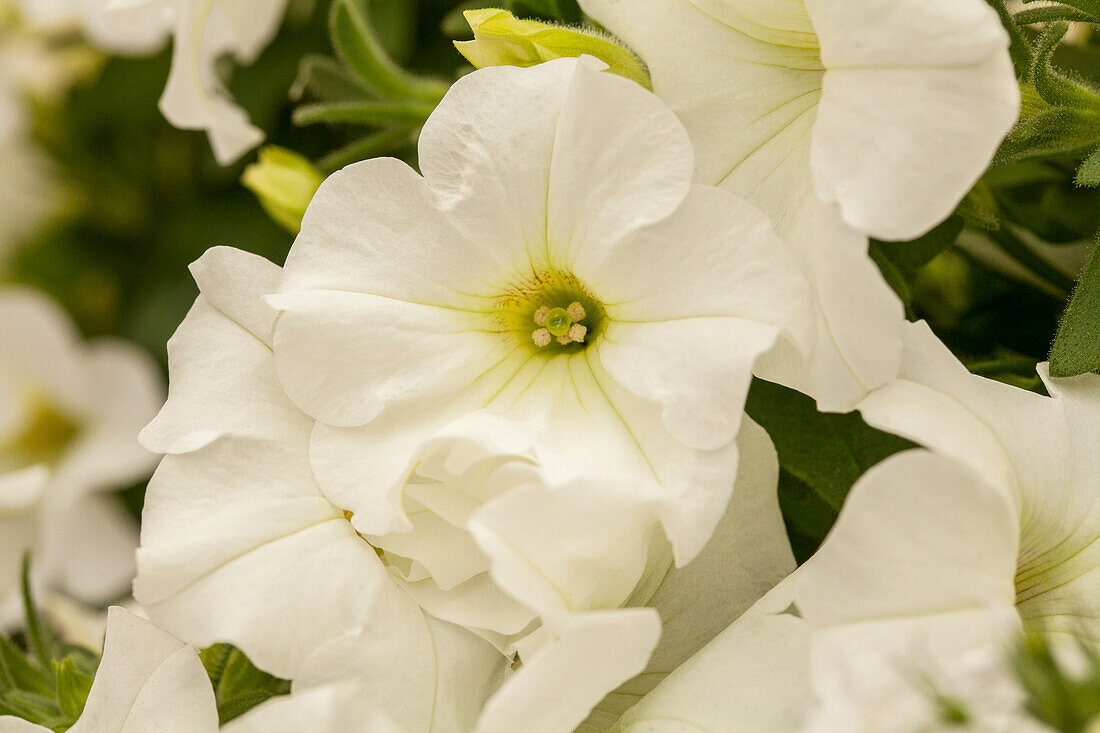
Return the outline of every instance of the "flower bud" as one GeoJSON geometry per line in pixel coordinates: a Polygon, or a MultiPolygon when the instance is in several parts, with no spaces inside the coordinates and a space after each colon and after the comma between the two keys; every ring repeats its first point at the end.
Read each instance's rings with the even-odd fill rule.
{"type": "Polygon", "coordinates": [[[306,209],[324,179],[324,175],[305,158],[289,150],[275,146],[266,146],[259,153],[259,160],[246,168],[242,176],[242,184],[254,193],[269,216],[283,227],[295,234],[299,232],[306,209]]]}
{"type": "Polygon", "coordinates": [[[477,68],[505,65],[527,67],[558,58],[590,55],[606,63],[609,71],[637,82],[647,88],[651,88],[649,76],[644,66],[634,54],[608,37],[594,31],[517,18],[508,11],[496,9],[467,10],[464,15],[474,33],[475,41],[454,42],[459,52],[477,68]]]}

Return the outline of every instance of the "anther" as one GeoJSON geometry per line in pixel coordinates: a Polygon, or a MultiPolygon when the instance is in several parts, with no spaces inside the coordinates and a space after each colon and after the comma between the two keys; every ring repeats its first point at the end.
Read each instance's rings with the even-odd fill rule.
{"type": "Polygon", "coordinates": [[[545,326],[550,312],[550,308],[546,306],[542,306],[535,311],[534,318],[535,323],[539,326],[545,326]]]}
{"type": "Polygon", "coordinates": [[[557,342],[562,345],[568,345],[574,343],[568,334],[564,334],[556,338],[557,342]]]}
{"type": "Polygon", "coordinates": [[[570,318],[575,322],[583,320],[587,314],[581,303],[575,301],[570,304],[566,310],[570,318]]]}
{"type": "Polygon", "coordinates": [[[580,324],[574,324],[570,329],[567,335],[572,342],[583,343],[587,333],[587,327],[580,324]]]}
{"type": "Polygon", "coordinates": [[[547,346],[551,341],[552,337],[550,332],[545,328],[541,328],[534,331],[532,335],[533,341],[539,348],[547,346]]]}

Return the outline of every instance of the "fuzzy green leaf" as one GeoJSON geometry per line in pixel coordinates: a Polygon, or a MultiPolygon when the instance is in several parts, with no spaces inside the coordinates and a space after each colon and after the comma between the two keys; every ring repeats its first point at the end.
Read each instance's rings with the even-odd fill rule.
{"type": "Polygon", "coordinates": [[[1057,71],[1053,65],[1053,54],[1068,31],[1068,24],[1064,21],[1058,21],[1047,24],[1034,48],[1034,56],[1030,79],[1041,96],[1051,105],[1068,107],[1074,109],[1084,109],[1100,112],[1100,98],[1093,90],[1067,78],[1057,71]]]}
{"type": "Polygon", "coordinates": [[[227,644],[219,644],[200,651],[200,658],[210,677],[215,693],[221,723],[227,722],[272,697],[289,693],[290,683],[260,670],[254,666],[243,652],[227,644]]]}
{"type": "Polygon", "coordinates": [[[24,690],[50,697],[54,695],[54,677],[41,668],[32,664],[15,644],[5,636],[0,635],[0,685],[0,689],[6,694],[11,690],[24,690]]]}
{"type": "Polygon", "coordinates": [[[1100,370],[1100,253],[1100,242],[1093,249],[1084,268],[1077,286],[1063,315],[1061,323],[1050,354],[1050,374],[1054,377],[1070,377],[1089,372],[1100,370]]]}
{"type": "Polygon", "coordinates": [[[312,55],[302,59],[299,66],[298,75],[291,89],[291,98],[298,100],[308,93],[323,102],[334,103],[367,100],[370,95],[370,90],[336,60],[326,56],[312,55]]]}

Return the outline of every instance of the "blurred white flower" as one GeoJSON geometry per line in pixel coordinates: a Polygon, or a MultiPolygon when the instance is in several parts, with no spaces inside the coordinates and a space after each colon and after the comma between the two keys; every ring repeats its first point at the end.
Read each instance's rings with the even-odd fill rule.
{"type": "Polygon", "coordinates": [[[1016,119],[1019,95],[1005,33],[995,12],[982,0],[580,0],[586,12],[633,47],[649,66],[654,90],[683,120],[697,149],[697,179],[731,190],[764,209],[790,243],[816,293],[820,318],[818,342],[808,361],[786,352],[768,364],[764,375],[813,395],[825,410],[849,410],[865,393],[894,379],[900,356],[903,307],[868,258],[864,233],[883,239],[910,239],[943,220],[984,171],[999,143],[1016,119]]]}
{"type": "MultiPolygon", "coordinates": [[[[218,711],[209,678],[195,649],[175,639],[149,622],[120,607],[109,609],[104,652],[83,712],[78,720],[69,730],[73,733],[147,733],[153,731],[184,731],[188,733],[215,733],[218,729],[218,711]]],[[[13,717],[0,717],[0,730],[4,733],[32,733],[51,730],[13,717]]]]}
{"type": "Polygon", "coordinates": [[[538,719],[547,731],[571,731],[604,694],[645,669],[621,697],[641,696],[794,567],[776,499],[777,460],[764,431],[746,419],[739,438],[742,460],[733,498],[706,549],[688,566],[673,570],[668,544],[638,506],[627,502],[611,480],[577,480],[550,488],[523,425],[487,418],[442,427],[414,452],[415,469],[402,491],[412,531],[362,536],[352,526],[355,517],[319,487],[310,464],[310,443],[320,425],[297,409],[281,391],[271,346],[276,313],[262,299],[282,277],[278,267],[237,250],[214,248],[192,267],[203,293],[170,343],[171,385],[169,403],[143,434],[144,442],[169,452],[152,480],[146,501],[135,593],[157,623],[199,646],[227,639],[244,650],[260,667],[293,680],[302,695],[335,681],[365,679],[364,700],[404,730],[509,731],[538,719]],[[510,672],[516,651],[522,664],[510,672]]]}
{"type": "Polygon", "coordinates": [[[135,26],[122,31],[113,27],[104,11],[111,0],[14,0],[25,22],[40,33],[57,34],[75,31],[80,32],[90,44],[101,51],[112,54],[139,55],[155,52],[166,44],[170,28],[171,17],[165,11],[158,22],[151,22],[143,26],[135,26]]]}
{"type": "Polygon", "coordinates": [[[288,0],[108,0],[104,10],[107,24],[113,34],[130,34],[135,40],[154,37],[167,21],[172,29],[173,55],[171,71],[159,106],[169,122],[182,129],[206,130],[215,156],[220,165],[229,165],[263,141],[264,133],[249,120],[246,112],[233,101],[219,75],[218,60],[229,55],[240,65],[252,64],[275,36],[282,22],[288,0]]]}
{"type": "Polygon", "coordinates": [[[279,313],[273,344],[279,380],[293,402],[319,422],[312,436],[311,461],[325,494],[354,514],[352,522],[366,536],[411,530],[401,495],[417,449],[443,426],[463,417],[474,423],[504,419],[525,425],[550,484],[560,485],[577,476],[604,475],[629,480],[632,506],[660,520],[680,565],[700,551],[726,506],[736,471],[736,438],[754,362],[788,328],[805,338],[811,326],[807,288],[794,263],[760,211],[724,191],[690,184],[693,157],[688,137],[674,115],[653,95],[589,59],[560,59],[528,69],[493,67],[470,74],[455,84],[424,127],[418,152],[424,179],[398,160],[380,158],[350,166],[326,180],[311,203],[271,304],[279,313]]]}
{"type": "Polygon", "coordinates": [[[141,425],[155,413],[164,390],[152,359],[132,345],[107,339],[83,343],[65,314],[54,304],[34,291],[11,287],[0,291],[0,497],[2,532],[0,546],[0,601],[16,603],[21,557],[25,549],[33,550],[35,579],[90,603],[102,603],[125,593],[133,574],[137,529],[120,504],[102,491],[136,481],[149,473],[157,458],[136,443],[141,425]]]}

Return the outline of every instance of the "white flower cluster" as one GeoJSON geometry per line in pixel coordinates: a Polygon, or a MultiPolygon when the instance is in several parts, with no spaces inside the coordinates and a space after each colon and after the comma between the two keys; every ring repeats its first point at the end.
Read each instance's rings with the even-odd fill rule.
{"type": "MultiPolygon", "coordinates": [[[[417,171],[392,158],[365,160],[330,176],[315,194],[284,267],[236,249],[214,247],[191,267],[201,293],[169,344],[171,386],[165,406],[140,434],[146,449],[164,455],[147,492],[133,594],[155,625],[112,609],[101,668],[76,732],[219,729],[212,690],[192,647],[231,642],[264,671],[292,681],[292,692],[253,709],[223,730],[429,733],[759,731],[861,732],[940,730],[932,684],[966,700],[984,731],[1043,730],[1027,718],[1002,652],[1024,625],[1070,636],[1100,637],[1100,376],[1045,381],[1049,397],[972,376],[922,322],[914,325],[868,255],[869,238],[910,240],[942,222],[978,179],[1018,114],[1019,92],[1002,23],[985,0],[581,0],[586,13],[632,46],[649,67],[653,92],[587,56],[481,69],[457,81],[420,132],[417,171]],[[869,470],[851,491],[834,530],[816,555],[797,570],[777,501],[778,462],[768,434],[743,413],[753,375],[802,390],[825,411],[859,410],[869,424],[919,444],[869,470]]],[[[118,591],[117,582],[67,565],[122,546],[102,539],[66,555],[71,514],[104,510],[93,490],[140,475],[147,461],[119,438],[147,419],[157,382],[118,348],[81,345],[49,307],[22,293],[1,300],[0,366],[0,494],[5,552],[45,541],[45,565],[90,598],[118,591]]],[[[174,28],[174,63],[161,109],[177,126],[208,129],[218,160],[232,161],[261,139],[214,75],[218,56],[252,60],[275,34],[287,2],[109,0],[104,23],[141,30],[136,47],[174,28]]],[[[1,557],[0,595],[16,582],[17,561],[1,557]]],[[[0,717],[0,731],[38,730],[0,717]]]]}

